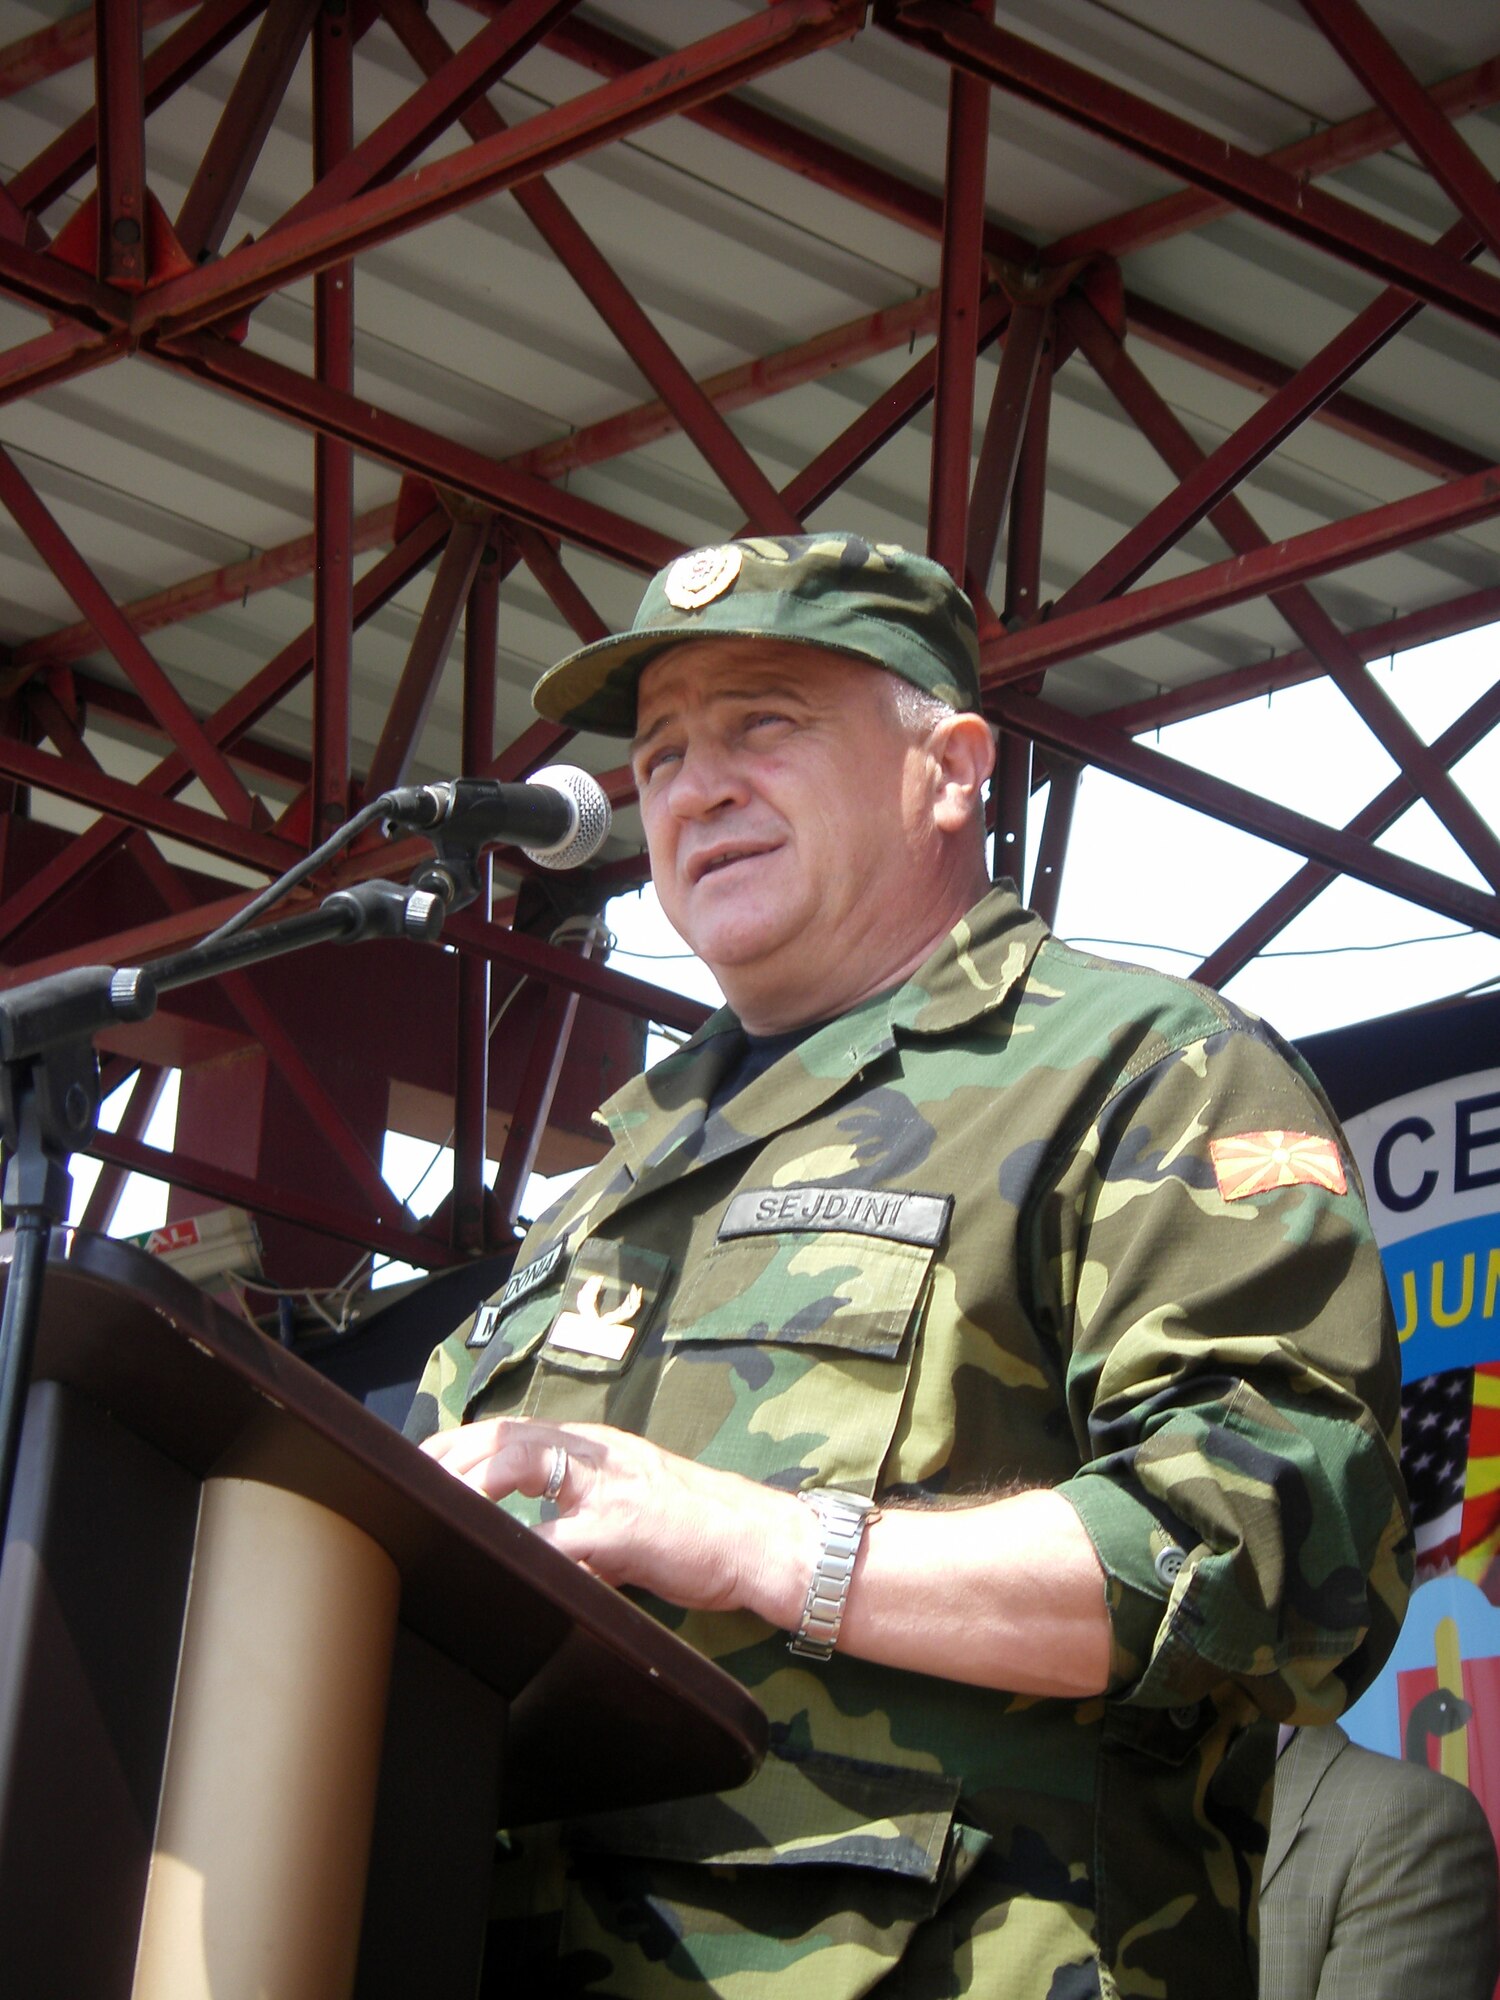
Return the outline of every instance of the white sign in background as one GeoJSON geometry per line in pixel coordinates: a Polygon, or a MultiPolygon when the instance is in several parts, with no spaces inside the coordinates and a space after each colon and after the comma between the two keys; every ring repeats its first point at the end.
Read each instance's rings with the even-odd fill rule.
{"type": "Polygon", "coordinates": [[[1381,1247],[1401,1340],[1404,1379],[1500,1359],[1500,1067],[1443,1081],[1384,1103],[1345,1121],[1345,1130],[1364,1179],[1374,1230],[1381,1247]]]}

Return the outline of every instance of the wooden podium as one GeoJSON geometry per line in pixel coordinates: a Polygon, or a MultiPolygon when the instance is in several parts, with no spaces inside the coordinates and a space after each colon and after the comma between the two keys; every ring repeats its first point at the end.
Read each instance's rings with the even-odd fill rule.
{"type": "Polygon", "coordinates": [[[472,2000],[481,1961],[495,1829],[737,1785],[753,1772],[764,1745],[764,1717],[745,1691],[647,1616],[461,1484],[306,1366],[131,1246],[82,1235],[50,1266],[0,1587],[0,1985],[30,2000],[472,2000]]]}

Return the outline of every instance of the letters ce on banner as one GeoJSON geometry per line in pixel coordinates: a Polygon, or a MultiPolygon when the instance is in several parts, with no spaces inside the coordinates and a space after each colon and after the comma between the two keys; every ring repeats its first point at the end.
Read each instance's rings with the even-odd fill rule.
{"type": "Polygon", "coordinates": [[[1500,1359],[1500,1068],[1440,1081],[1347,1119],[1346,1131],[1364,1177],[1373,1222],[1382,1253],[1401,1340],[1404,1380],[1414,1381],[1433,1373],[1500,1359]]]}

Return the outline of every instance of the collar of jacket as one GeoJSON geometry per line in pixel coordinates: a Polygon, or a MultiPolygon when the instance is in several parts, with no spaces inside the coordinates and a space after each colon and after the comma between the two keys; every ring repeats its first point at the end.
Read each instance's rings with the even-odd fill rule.
{"type": "Polygon", "coordinates": [[[1320,1726],[1300,1728],[1277,1760],[1275,1781],[1276,1793],[1262,1875],[1262,1892],[1276,1874],[1286,1857],[1313,1796],[1334,1761],[1351,1740],[1335,1722],[1320,1726]]]}
{"type": "Polygon", "coordinates": [[[738,1052],[741,1030],[730,1008],[719,1009],[681,1049],[624,1087],[598,1112],[640,1191],[786,1127],[814,1111],[900,1038],[949,1035],[1000,1006],[1024,973],[1048,933],[1043,922],[1021,906],[1011,885],[1002,883],[967,913],[910,979],[818,1029],[732,1101],[732,1122],[723,1107],[707,1112],[715,1086],[738,1052]]]}

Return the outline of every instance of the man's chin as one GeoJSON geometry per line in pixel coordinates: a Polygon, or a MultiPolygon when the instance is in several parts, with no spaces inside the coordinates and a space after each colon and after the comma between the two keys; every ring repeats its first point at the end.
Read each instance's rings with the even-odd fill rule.
{"type": "Polygon", "coordinates": [[[796,933],[788,924],[784,912],[735,908],[727,902],[711,910],[697,910],[686,924],[678,926],[693,952],[705,963],[727,992],[730,979],[776,961],[794,940],[796,933]]]}

